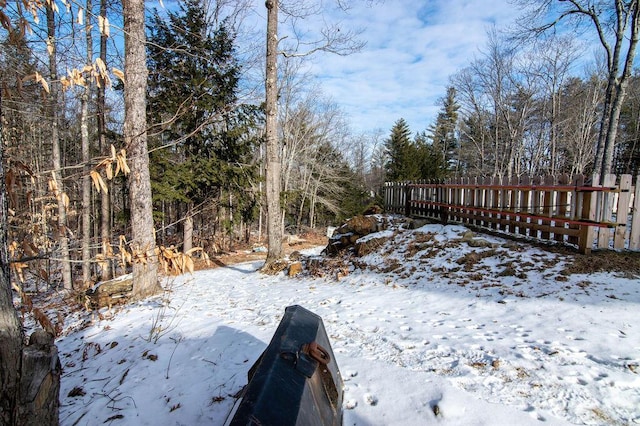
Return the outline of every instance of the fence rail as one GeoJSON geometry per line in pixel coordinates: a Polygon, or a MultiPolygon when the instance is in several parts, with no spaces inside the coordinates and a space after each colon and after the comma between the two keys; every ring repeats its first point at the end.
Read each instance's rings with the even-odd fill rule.
{"type": "Polygon", "coordinates": [[[498,178],[462,178],[440,182],[425,181],[385,183],[385,210],[414,217],[422,217],[447,223],[452,222],[501,232],[518,236],[577,245],[581,252],[589,253],[593,248],[640,250],[640,176],[636,177],[635,187],[631,175],[606,175],[601,184],[591,184],[600,180],[598,176],[588,179],[582,175],[571,178],[563,175],[558,177],[522,177],[509,180],[498,178]]]}

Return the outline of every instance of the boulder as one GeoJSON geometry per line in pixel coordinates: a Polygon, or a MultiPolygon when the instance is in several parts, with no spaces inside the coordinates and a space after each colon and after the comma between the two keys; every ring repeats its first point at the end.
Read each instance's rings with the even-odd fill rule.
{"type": "Polygon", "coordinates": [[[288,276],[293,277],[303,272],[303,267],[301,262],[297,261],[289,265],[288,274],[288,276]]]}
{"type": "Polygon", "coordinates": [[[331,255],[335,255],[344,250],[354,247],[359,239],[372,233],[382,230],[383,225],[379,218],[375,216],[367,216],[359,215],[350,219],[341,226],[335,230],[324,252],[331,255]]]}

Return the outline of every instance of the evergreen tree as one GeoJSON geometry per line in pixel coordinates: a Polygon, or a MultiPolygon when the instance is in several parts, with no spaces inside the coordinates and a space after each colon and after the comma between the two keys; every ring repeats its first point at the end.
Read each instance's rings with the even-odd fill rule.
{"type": "Polygon", "coordinates": [[[429,130],[431,134],[429,137],[433,142],[433,146],[440,154],[449,170],[457,169],[456,155],[459,144],[456,133],[457,127],[459,105],[456,100],[456,92],[455,88],[450,86],[447,89],[446,97],[442,101],[442,107],[436,119],[436,122],[429,130]]]}
{"type": "Polygon", "coordinates": [[[416,178],[418,174],[418,167],[415,156],[415,151],[410,138],[411,132],[406,121],[402,118],[397,120],[392,129],[390,137],[385,142],[385,147],[387,151],[388,157],[387,163],[385,164],[386,180],[391,181],[397,181],[408,180],[416,178]]]}
{"type": "MultiPolygon", "coordinates": [[[[183,203],[185,209],[215,201],[218,207],[229,207],[233,201],[233,214],[246,220],[253,217],[256,202],[252,192],[247,190],[250,181],[256,178],[257,168],[252,165],[253,149],[258,141],[257,128],[262,116],[258,107],[238,104],[237,96],[240,67],[235,57],[234,37],[224,21],[212,32],[201,0],[187,0],[178,12],[169,12],[166,21],[156,12],[152,18],[150,27],[149,60],[150,77],[149,90],[149,113],[158,135],[154,141],[157,148],[152,154],[152,175],[154,179],[155,202],[170,201],[183,203]]],[[[225,220],[234,219],[226,214],[225,220]]]]}
{"type": "Polygon", "coordinates": [[[415,152],[414,157],[418,167],[417,179],[440,179],[445,177],[448,173],[448,165],[444,159],[444,155],[440,148],[430,143],[426,133],[424,132],[416,134],[413,145],[415,152]]]}

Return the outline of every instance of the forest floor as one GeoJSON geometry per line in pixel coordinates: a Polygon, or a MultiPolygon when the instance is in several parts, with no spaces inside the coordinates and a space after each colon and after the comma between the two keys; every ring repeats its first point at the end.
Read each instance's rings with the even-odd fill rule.
{"type": "MultiPolygon", "coordinates": [[[[63,368],[60,419],[61,426],[104,424],[120,418],[130,425],[181,424],[224,424],[247,379],[247,373],[273,336],[285,306],[300,305],[322,317],[344,383],[343,424],[356,426],[389,424],[492,425],[602,425],[640,424],[640,367],[637,310],[640,303],[640,253],[597,251],[585,257],[568,248],[538,245],[475,232],[459,225],[418,225],[399,216],[377,216],[376,232],[358,238],[354,250],[345,249],[332,256],[319,253],[328,241],[323,233],[288,238],[284,250],[294,259],[293,251],[300,251],[304,268],[297,276],[283,271],[272,276],[260,273],[263,246],[238,247],[213,257],[213,266],[165,280],[165,293],[141,302],[100,310],[97,316],[79,310],[66,317],[57,343],[63,368]]],[[[342,228],[339,234],[350,242],[354,235],[342,228]]]]}
{"type": "MultiPolygon", "coordinates": [[[[195,270],[200,270],[219,267],[251,261],[264,260],[267,253],[256,248],[262,248],[266,249],[266,244],[249,242],[249,243],[235,245],[233,249],[219,254],[211,258],[208,265],[203,260],[198,260],[195,265],[195,270]]],[[[294,252],[320,246],[326,246],[329,241],[322,229],[314,231],[310,231],[300,234],[287,236],[287,241],[284,242],[283,248],[287,256],[294,252]]]]}

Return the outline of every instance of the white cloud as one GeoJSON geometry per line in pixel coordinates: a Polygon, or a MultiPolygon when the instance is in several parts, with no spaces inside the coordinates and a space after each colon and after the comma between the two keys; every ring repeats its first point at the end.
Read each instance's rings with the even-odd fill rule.
{"type": "MultiPolygon", "coordinates": [[[[486,39],[486,31],[494,24],[499,28],[510,24],[522,11],[506,0],[441,0],[425,2],[420,8],[420,2],[405,0],[387,0],[370,8],[359,2],[346,14],[332,16],[341,22],[345,30],[364,28],[361,39],[368,43],[361,52],[345,57],[327,54],[316,55],[310,66],[321,81],[323,91],[337,102],[349,117],[355,131],[366,131],[380,128],[387,133],[398,118],[405,118],[414,132],[425,130],[432,123],[439,108],[436,101],[444,95],[449,76],[469,63],[483,46],[486,39]]],[[[317,25],[312,22],[305,25],[317,25]]]]}

